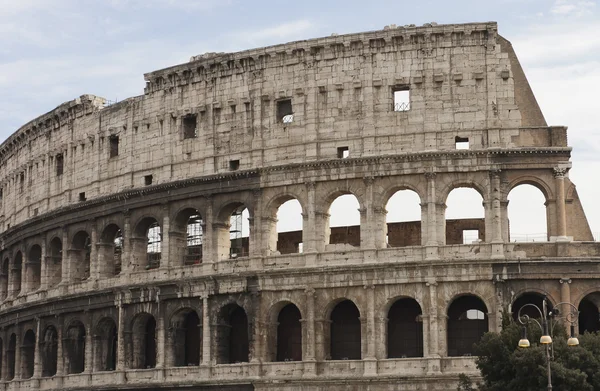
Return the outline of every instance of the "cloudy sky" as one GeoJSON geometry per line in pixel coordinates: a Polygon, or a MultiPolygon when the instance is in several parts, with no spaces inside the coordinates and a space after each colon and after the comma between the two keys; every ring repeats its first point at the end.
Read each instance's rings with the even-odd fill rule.
{"type": "MultiPolygon", "coordinates": [[[[574,148],[571,178],[576,184],[593,231],[600,237],[600,205],[594,205],[600,198],[600,114],[600,10],[596,0],[497,0],[492,2],[477,0],[361,1],[305,0],[301,1],[227,0],[0,0],[0,139],[4,139],[26,122],[81,94],[88,93],[118,100],[143,93],[143,73],[187,61],[193,55],[211,51],[233,51],[315,37],[379,29],[388,24],[457,23],[479,21],[498,21],[500,33],[512,42],[549,124],[569,126],[569,142],[574,148]]],[[[517,224],[513,219],[513,230],[536,233],[544,228],[531,225],[531,219],[524,213],[536,204],[534,196],[526,194],[520,198],[525,219],[517,224]]]]}

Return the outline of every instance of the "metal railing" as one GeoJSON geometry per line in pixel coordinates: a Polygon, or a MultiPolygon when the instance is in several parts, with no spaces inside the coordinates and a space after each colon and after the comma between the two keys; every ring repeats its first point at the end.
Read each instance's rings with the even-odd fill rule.
{"type": "Polygon", "coordinates": [[[394,103],[393,108],[394,111],[396,112],[400,112],[409,111],[410,109],[410,102],[397,102],[399,103],[394,103]]]}

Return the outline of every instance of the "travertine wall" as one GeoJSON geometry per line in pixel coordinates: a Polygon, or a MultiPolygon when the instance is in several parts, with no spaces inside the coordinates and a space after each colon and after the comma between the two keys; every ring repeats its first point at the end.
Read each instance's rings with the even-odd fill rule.
{"type": "Polygon", "coordinates": [[[597,297],[600,246],[594,242],[576,191],[568,176],[570,152],[564,127],[547,127],[510,45],[498,35],[495,22],[458,25],[406,27],[292,43],[231,54],[211,54],[195,57],[188,63],[147,74],[144,94],[107,107],[103,98],[87,95],[66,103],[21,128],[0,146],[1,224],[0,322],[1,388],[8,390],[152,389],[158,387],[205,389],[324,390],[334,388],[393,390],[400,384],[410,390],[453,390],[459,372],[478,376],[468,345],[457,348],[452,329],[451,307],[465,298],[477,304],[487,330],[499,330],[501,313],[525,293],[546,294],[552,302],[571,301],[575,304],[597,297]],[[511,244],[507,208],[509,191],[521,184],[534,184],[546,197],[548,242],[511,244]],[[410,299],[421,311],[415,322],[422,338],[418,357],[390,357],[388,350],[393,306],[401,299],[410,299]],[[355,307],[359,358],[332,360],[334,310],[348,299],[355,307]],[[445,220],[447,194],[457,187],[470,187],[482,194],[484,219],[445,220]],[[277,360],[280,315],[290,303],[297,307],[301,361],[277,360]],[[386,225],[386,204],[398,190],[413,190],[420,199],[421,221],[386,225]],[[359,200],[360,226],[330,228],[329,210],[334,199],[351,193],[359,200]],[[302,206],[303,231],[277,234],[277,208],[292,198],[302,206]],[[238,240],[244,250],[232,254],[230,215],[244,206],[248,211],[249,234],[238,240]],[[201,254],[189,259],[188,220],[195,215],[201,227],[201,254]],[[394,111],[393,90],[410,89],[410,110],[394,111]],[[191,365],[181,365],[187,347],[181,330],[192,333],[197,360],[191,365]],[[480,241],[462,245],[462,230],[479,229],[480,241]],[[148,248],[150,227],[160,228],[155,251],[148,248]],[[282,121],[280,109],[290,104],[293,121],[282,121]],[[247,360],[227,360],[240,352],[247,348],[247,360]],[[456,138],[469,140],[468,149],[457,149],[456,138]],[[463,353],[453,358],[450,347],[463,353]],[[117,251],[116,233],[123,239],[117,251]]]}

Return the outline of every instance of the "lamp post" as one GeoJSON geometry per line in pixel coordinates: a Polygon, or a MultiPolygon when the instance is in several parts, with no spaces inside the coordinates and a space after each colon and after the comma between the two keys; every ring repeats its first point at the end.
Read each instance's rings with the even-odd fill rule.
{"type": "Polygon", "coordinates": [[[552,391],[552,378],[550,362],[552,358],[550,353],[552,341],[551,337],[553,326],[549,321],[560,314],[559,308],[562,304],[568,306],[569,310],[563,317],[570,325],[570,336],[567,342],[568,346],[575,346],[579,345],[579,341],[575,335],[575,324],[578,318],[579,311],[573,304],[566,302],[557,303],[554,309],[548,313],[547,306],[547,297],[543,297],[542,310],[536,305],[529,303],[524,305],[519,309],[517,318],[522,327],[522,337],[518,344],[519,348],[527,348],[531,345],[527,337],[527,325],[532,322],[538,325],[542,331],[542,335],[540,339],[540,344],[545,345],[546,351],[547,376],[548,380],[547,390],[552,391]],[[540,315],[540,319],[542,323],[526,314],[522,314],[522,310],[526,307],[531,307],[536,309],[540,315]],[[550,319],[547,317],[550,315],[550,319]]]}

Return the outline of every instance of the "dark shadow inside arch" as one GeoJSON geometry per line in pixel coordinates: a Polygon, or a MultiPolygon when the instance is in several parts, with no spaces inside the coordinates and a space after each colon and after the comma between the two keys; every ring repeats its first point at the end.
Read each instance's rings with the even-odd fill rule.
{"type": "Polygon", "coordinates": [[[236,304],[229,304],[220,311],[219,317],[220,321],[217,327],[217,359],[218,363],[223,364],[245,362],[249,362],[249,336],[248,319],[246,313],[243,308],[236,304]]]}
{"type": "Polygon", "coordinates": [[[42,366],[42,377],[50,377],[56,375],[57,371],[58,336],[57,331],[54,326],[48,326],[43,333],[43,338],[40,344],[40,351],[42,366]]]}
{"type": "Polygon", "coordinates": [[[448,356],[471,356],[474,352],[474,346],[488,330],[488,321],[487,308],[483,301],[477,297],[472,295],[468,295],[459,297],[453,301],[448,310],[448,328],[447,332],[448,344],[448,356]]]}
{"type": "Polygon", "coordinates": [[[200,364],[200,358],[202,335],[200,318],[195,311],[191,310],[175,316],[171,326],[173,328],[174,338],[173,345],[175,362],[174,366],[196,366],[200,364]]]}
{"type": "Polygon", "coordinates": [[[15,376],[15,368],[16,363],[15,361],[16,347],[17,349],[16,342],[16,334],[12,333],[10,337],[8,347],[6,354],[7,358],[7,375],[6,380],[13,380],[15,376]]]}
{"type": "Polygon", "coordinates": [[[330,315],[331,326],[330,331],[330,355],[332,360],[361,360],[361,326],[359,310],[353,302],[349,300],[344,300],[335,306],[330,315]]]}
{"type": "MultiPolygon", "coordinates": [[[[522,294],[516,298],[513,302],[511,306],[512,315],[514,320],[517,321],[518,317],[519,311],[521,311],[521,316],[526,315],[533,319],[540,319],[540,312],[533,307],[527,304],[532,304],[537,306],[541,311],[543,307],[543,303],[544,295],[536,292],[528,292],[522,294]]],[[[551,302],[547,299],[547,309],[549,313],[552,310],[553,306],[551,302]]]]}
{"type": "Polygon", "coordinates": [[[117,275],[121,273],[122,268],[123,236],[121,228],[115,224],[109,224],[102,233],[100,240],[100,244],[98,247],[99,272],[101,277],[109,277],[117,275]]]}
{"type": "Polygon", "coordinates": [[[70,265],[69,269],[71,278],[75,281],[87,280],[90,276],[90,270],[91,246],[92,244],[90,235],[85,231],[80,231],[75,234],[72,243],[72,248],[70,254],[70,265]]]}
{"type": "Polygon", "coordinates": [[[396,301],[390,308],[388,313],[387,334],[387,344],[388,358],[423,357],[423,330],[422,311],[420,306],[414,299],[408,298],[404,298],[396,301]]]}
{"type": "Polygon", "coordinates": [[[295,305],[291,303],[283,307],[278,316],[277,337],[277,361],[302,361],[302,338],[301,315],[300,311],[295,305]]]}
{"type": "Polygon", "coordinates": [[[22,364],[21,367],[21,377],[24,379],[28,379],[32,377],[34,373],[35,340],[35,333],[31,330],[27,330],[25,334],[23,339],[23,343],[21,351],[22,356],[21,359],[22,364]]]}
{"type": "Polygon", "coordinates": [[[105,318],[99,322],[95,341],[96,371],[113,371],[116,369],[117,359],[117,351],[118,335],[116,322],[110,318],[105,318]]]}
{"type": "Polygon", "coordinates": [[[581,301],[578,308],[579,312],[579,317],[578,321],[579,327],[579,334],[582,334],[586,332],[592,333],[600,331],[600,292],[595,292],[585,296],[581,301]]]}
{"type": "Polygon", "coordinates": [[[67,374],[75,374],[82,373],[85,368],[85,357],[86,331],[84,326],[80,321],[75,321],[69,325],[66,331],[66,335],[63,341],[63,350],[66,354],[66,364],[67,374]]]}
{"type": "Polygon", "coordinates": [[[0,277],[0,299],[3,300],[8,296],[9,271],[9,259],[5,258],[2,263],[2,267],[0,277]]]}
{"type": "Polygon", "coordinates": [[[40,287],[41,281],[41,265],[42,261],[41,256],[42,256],[41,247],[38,245],[33,245],[29,251],[28,257],[26,265],[26,275],[28,287],[30,291],[36,290],[40,287]]]}
{"type": "Polygon", "coordinates": [[[22,281],[21,274],[23,259],[22,252],[18,251],[15,256],[12,269],[10,271],[12,282],[12,296],[15,297],[21,292],[21,283],[22,281]]]}
{"type": "Polygon", "coordinates": [[[47,282],[49,287],[53,287],[60,283],[62,279],[62,270],[63,248],[62,242],[57,236],[50,241],[48,249],[48,256],[46,262],[46,270],[47,282]]]}

